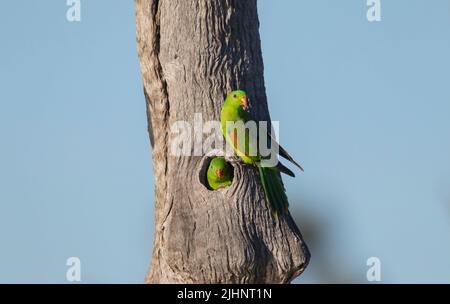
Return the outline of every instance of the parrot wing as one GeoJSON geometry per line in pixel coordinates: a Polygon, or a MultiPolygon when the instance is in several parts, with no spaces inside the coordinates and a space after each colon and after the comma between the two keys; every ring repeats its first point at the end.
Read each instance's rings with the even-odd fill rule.
{"type": "Polygon", "coordinates": [[[278,144],[278,143],[273,136],[269,133],[270,138],[272,139],[272,143],[278,147],[279,155],[286,159],[292,163],[296,166],[303,172],[304,172],[304,170],[293,158],[282,146],[278,144]]]}
{"type": "MultiPolygon", "coordinates": [[[[266,137],[271,148],[271,149],[275,149],[278,151],[278,155],[282,156],[284,158],[292,163],[296,166],[303,172],[304,172],[304,170],[293,158],[277,141],[270,131],[270,129],[265,130],[267,131],[266,137]]],[[[251,119],[251,115],[250,113],[246,114],[248,115],[249,119],[251,119]]],[[[286,172],[279,170],[282,172],[286,173],[286,172]]],[[[287,174],[292,176],[291,174],[287,173],[287,174]]],[[[258,131],[258,135],[259,137],[259,133],[258,131]]],[[[287,169],[287,168],[283,166],[283,167],[287,169]]]]}

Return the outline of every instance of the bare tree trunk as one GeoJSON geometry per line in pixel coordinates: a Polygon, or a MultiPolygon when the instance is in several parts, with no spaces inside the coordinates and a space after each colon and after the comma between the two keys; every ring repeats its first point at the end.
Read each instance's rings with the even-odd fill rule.
{"type": "Polygon", "coordinates": [[[201,113],[204,120],[218,120],[221,107],[227,92],[236,89],[244,89],[257,104],[251,111],[260,120],[270,120],[265,93],[256,0],[135,0],[138,52],[140,60],[147,107],[149,131],[153,150],[153,159],[156,188],[155,211],[155,234],[152,260],[145,282],[150,283],[288,283],[304,270],[309,260],[309,253],[300,233],[290,215],[279,218],[272,216],[267,206],[256,168],[238,163],[234,164],[235,176],[232,186],[222,191],[208,191],[199,178],[206,158],[197,156],[181,157],[170,155],[170,125],[179,120],[193,122],[194,113],[201,113]]]}

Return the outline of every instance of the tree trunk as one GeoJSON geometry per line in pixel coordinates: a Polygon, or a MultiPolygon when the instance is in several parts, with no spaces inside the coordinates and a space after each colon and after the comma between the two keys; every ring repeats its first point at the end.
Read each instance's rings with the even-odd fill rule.
{"type": "Polygon", "coordinates": [[[204,121],[219,120],[221,107],[227,91],[243,88],[256,104],[251,113],[261,120],[270,121],[265,92],[256,0],[135,0],[138,53],[140,61],[147,107],[148,122],[153,158],[155,181],[155,232],[151,264],[145,283],[288,283],[304,270],[309,260],[309,252],[296,225],[290,215],[279,217],[273,216],[267,206],[256,168],[238,162],[234,164],[234,180],[232,186],[220,191],[210,191],[202,183],[202,174],[207,156],[175,156],[170,153],[171,137],[170,128],[173,123],[180,120],[193,123],[194,113],[201,113],[204,121]]]}

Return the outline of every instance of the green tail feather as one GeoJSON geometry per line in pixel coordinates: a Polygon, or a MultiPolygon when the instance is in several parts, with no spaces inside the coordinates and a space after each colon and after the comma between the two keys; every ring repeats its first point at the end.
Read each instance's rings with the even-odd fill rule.
{"type": "Polygon", "coordinates": [[[265,196],[270,208],[275,214],[280,215],[287,213],[289,204],[281,178],[277,170],[273,168],[267,167],[263,167],[260,165],[258,165],[259,172],[265,196]]]}

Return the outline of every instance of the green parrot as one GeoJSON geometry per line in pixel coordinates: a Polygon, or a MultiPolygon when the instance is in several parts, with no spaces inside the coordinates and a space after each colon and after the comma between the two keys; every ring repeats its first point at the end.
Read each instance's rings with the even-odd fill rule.
{"type": "MultiPolygon", "coordinates": [[[[223,105],[221,112],[221,128],[226,141],[230,144],[237,155],[241,158],[244,163],[252,165],[258,168],[262,186],[265,194],[266,199],[272,211],[276,215],[281,215],[287,213],[289,204],[279,171],[295,178],[294,173],[277,160],[277,164],[271,166],[263,162],[270,157],[262,157],[259,150],[260,125],[251,115],[246,109],[248,105],[248,99],[245,91],[237,90],[228,94],[223,105]],[[239,124],[230,129],[228,122],[234,123],[238,122],[242,122],[241,126],[250,121],[256,122],[257,132],[255,137],[247,130],[238,130],[239,124]],[[238,134],[246,135],[244,139],[238,138],[238,134]]],[[[268,129],[265,137],[268,141],[272,140],[271,148],[278,148],[278,155],[279,155],[291,162],[303,171],[303,169],[276,141],[268,129]]]]}
{"type": "Polygon", "coordinates": [[[224,157],[216,157],[211,160],[206,175],[207,179],[208,187],[213,190],[217,190],[217,189],[229,186],[232,184],[233,174],[232,166],[226,161],[224,157]]]}

